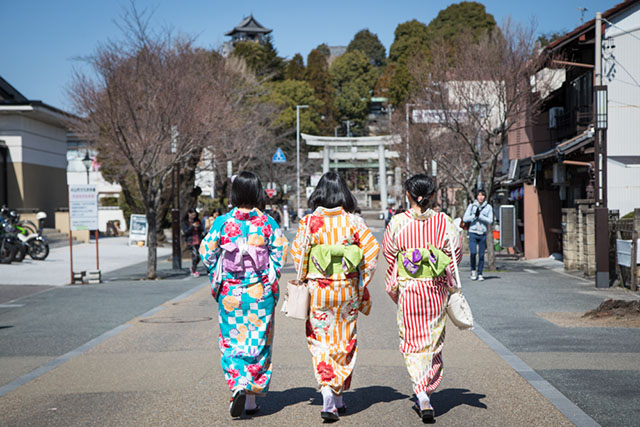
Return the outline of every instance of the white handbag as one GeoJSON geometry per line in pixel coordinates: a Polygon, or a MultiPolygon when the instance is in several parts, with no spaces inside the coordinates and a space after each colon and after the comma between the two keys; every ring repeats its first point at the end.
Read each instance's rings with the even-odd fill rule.
{"type": "Polygon", "coordinates": [[[448,300],[446,310],[450,320],[461,330],[469,329],[473,328],[473,316],[469,305],[461,290],[461,283],[456,258],[451,242],[451,238],[448,238],[449,246],[451,253],[453,262],[455,279],[459,287],[457,291],[450,294],[448,300]]]}
{"type": "MultiPolygon", "coordinates": [[[[281,311],[285,312],[286,317],[302,320],[307,320],[309,312],[310,302],[310,296],[308,283],[302,280],[302,265],[305,260],[301,260],[301,264],[295,280],[289,280],[287,284],[287,292],[283,306],[281,311]]],[[[304,257],[306,253],[308,244],[308,232],[309,226],[307,222],[303,236],[304,246],[302,252],[302,256],[304,257]]]]}

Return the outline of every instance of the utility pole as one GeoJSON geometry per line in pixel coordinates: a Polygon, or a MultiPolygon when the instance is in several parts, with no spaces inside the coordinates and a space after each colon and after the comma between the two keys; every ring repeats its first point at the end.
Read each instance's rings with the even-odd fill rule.
{"type": "Polygon", "coordinates": [[[296,205],[298,218],[302,217],[301,207],[300,202],[300,109],[310,107],[307,105],[297,105],[296,108],[296,154],[297,176],[297,191],[296,195],[297,207],[296,205]]]}
{"type": "Polygon", "coordinates": [[[595,206],[594,210],[595,234],[596,276],[596,288],[609,288],[609,234],[607,196],[607,172],[606,135],[608,124],[608,106],[607,87],[602,85],[602,20],[601,13],[597,11],[595,20],[594,95],[593,107],[594,113],[594,165],[595,173],[594,192],[595,206]]]}
{"type": "MultiPolygon", "coordinates": [[[[180,199],[179,195],[180,191],[179,172],[180,174],[179,167],[174,158],[174,163],[172,173],[172,207],[171,211],[172,225],[172,269],[177,270],[182,270],[181,259],[180,224],[180,199]]],[[[178,150],[178,131],[177,126],[171,126],[171,154],[175,155],[178,150]]]]}

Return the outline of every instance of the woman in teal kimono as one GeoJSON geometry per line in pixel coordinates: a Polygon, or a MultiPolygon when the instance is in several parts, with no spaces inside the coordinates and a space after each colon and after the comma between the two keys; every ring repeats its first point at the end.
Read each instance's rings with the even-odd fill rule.
{"type": "Polygon", "coordinates": [[[234,207],[230,212],[217,218],[200,246],[200,255],[209,272],[212,285],[212,294],[218,303],[220,335],[219,340],[223,373],[232,393],[230,412],[232,417],[241,416],[243,409],[250,415],[257,412],[256,395],[264,395],[268,390],[272,371],[271,352],[274,329],[274,311],[279,295],[278,281],[288,243],[275,220],[258,209],[264,205],[264,190],[258,177],[250,172],[241,172],[232,182],[231,201],[234,207]]]}

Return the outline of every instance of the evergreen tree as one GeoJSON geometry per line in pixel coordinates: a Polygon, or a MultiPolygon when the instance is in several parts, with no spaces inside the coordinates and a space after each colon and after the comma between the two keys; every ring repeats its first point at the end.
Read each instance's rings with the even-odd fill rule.
{"type": "Polygon", "coordinates": [[[287,64],[285,70],[285,79],[292,80],[305,80],[305,67],[303,62],[303,58],[298,52],[287,64]]]}
{"type": "Polygon", "coordinates": [[[336,124],[336,112],[334,104],[335,100],[335,91],[331,84],[331,80],[328,68],[327,58],[320,49],[313,49],[307,57],[306,80],[313,89],[316,97],[322,102],[322,106],[318,108],[320,113],[324,119],[320,125],[320,132],[324,135],[331,135],[336,124]]]}
{"type": "Polygon", "coordinates": [[[355,124],[355,128],[363,133],[366,119],[369,112],[370,99],[378,77],[378,72],[371,64],[368,57],[362,51],[356,50],[344,54],[335,60],[331,67],[330,72],[332,84],[336,91],[335,100],[335,105],[338,111],[340,120],[350,120],[355,124]]]}
{"type": "Polygon", "coordinates": [[[384,45],[381,43],[376,34],[372,33],[367,29],[363,29],[357,33],[347,47],[347,52],[351,52],[355,50],[359,50],[365,53],[370,60],[372,65],[376,67],[380,67],[384,65],[386,60],[386,51],[384,45]]]}
{"type": "Polygon", "coordinates": [[[315,48],[315,50],[317,50],[321,53],[328,59],[330,56],[330,50],[327,44],[326,43],[322,43],[315,48]]]}
{"type": "Polygon", "coordinates": [[[235,45],[232,55],[238,57],[243,58],[246,62],[249,68],[255,73],[257,77],[269,80],[280,80],[284,79],[285,62],[283,58],[279,57],[277,51],[273,45],[271,37],[267,36],[262,44],[250,41],[240,42],[235,45]]]}
{"type": "Polygon", "coordinates": [[[301,131],[306,133],[317,134],[319,130],[319,125],[321,121],[321,117],[318,111],[323,104],[314,94],[313,88],[306,81],[288,80],[266,83],[268,91],[266,95],[262,96],[261,101],[274,104],[282,109],[280,114],[274,123],[281,133],[291,133],[296,127],[296,105],[309,105],[309,108],[300,111],[300,121],[301,131]]]}

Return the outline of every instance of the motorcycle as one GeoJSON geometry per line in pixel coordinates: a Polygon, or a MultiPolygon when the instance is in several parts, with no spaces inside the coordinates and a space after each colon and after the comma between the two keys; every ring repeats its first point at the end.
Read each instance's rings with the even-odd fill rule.
{"type": "Polygon", "coordinates": [[[47,216],[45,212],[39,212],[36,216],[38,220],[38,226],[27,220],[19,220],[19,216],[16,211],[11,211],[6,208],[2,208],[2,216],[9,225],[15,229],[15,237],[19,242],[13,245],[17,247],[16,261],[21,261],[27,253],[33,260],[45,260],[49,253],[49,246],[45,236],[42,233],[44,220],[47,216]]]}
{"type": "Polygon", "coordinates": [[[8,264],[16,259],[17,247],[14,242],[12,237],[8,231],[10,229],[10,225],[0,216],[0,263],[8,264]]]}

